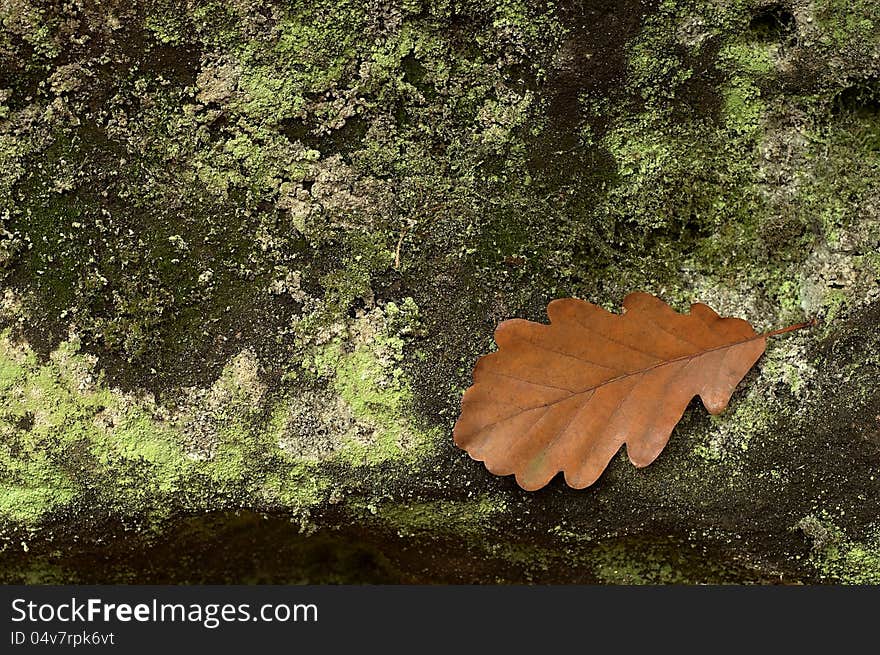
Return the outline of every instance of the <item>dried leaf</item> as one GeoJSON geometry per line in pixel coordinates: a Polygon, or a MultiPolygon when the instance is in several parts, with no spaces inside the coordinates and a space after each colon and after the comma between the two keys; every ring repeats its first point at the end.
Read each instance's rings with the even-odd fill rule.
{"type": "Polygon", "coordinates": [[[735,388],[765,350],[767,337],[809,325],[803,324],[759,335],[746,320],[721,317],[705,304],[692,304],[689,314],[678,314],[657,297],[639,291],[625,297],[623,314],[613,314],[597,306],[572,298],[555,300],[547,307],[550,325],[515,319],[502,322],[494,332],[499,351],[479,358],[473,374],[474,383],[463,396],[462,411],[454,430],[455,443],[497,475],[515,474],[518,484],[527,491],[541,488],[561,470],[570,486],[581,489],[594,483],[624,443],[630,460],[637,467],[647,466],[659,455],[692,398],[698,394],[709,412],[716,415],[725,409],[735,388]]]}

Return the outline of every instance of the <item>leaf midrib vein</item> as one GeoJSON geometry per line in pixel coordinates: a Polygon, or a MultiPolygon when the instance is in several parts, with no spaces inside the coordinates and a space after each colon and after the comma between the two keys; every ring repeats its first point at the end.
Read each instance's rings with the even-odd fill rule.
{"type": "MultiPolygon", "coordinates": [[[[754,336],[738,341],[709,348],[689,354],[680,356],[667,360],[663,360],[644,368],[628,372],[601,382],[581,390],[572,392],[565,396],[558,398],[546,403],[527,408],[506,417],[480,427],[475,433],[480,433],[489,428],[512,419],[524,413],[554,406],[574,396],[594,391],[603,386],[637,375],[641,375],[658,368],[682,361],[693,360],[713,352],[728,349],[766,337],[768,334],[755,334],[754,336]]],[[[540,382],[532,383],[541,386],[547,386],[540,382]]]]}

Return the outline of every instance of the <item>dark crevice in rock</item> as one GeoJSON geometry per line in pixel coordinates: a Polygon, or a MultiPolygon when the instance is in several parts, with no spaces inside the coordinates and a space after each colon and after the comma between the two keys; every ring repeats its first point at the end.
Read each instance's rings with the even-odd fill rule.
{"type": "Polygon", "coordinates": [[[790,38],[796,33],[797,25],[795,17],[789,8],[782,4],[769,4],[756,10],[749,24],[749,32],[755,39],[765,41],[783,41],[790,38]]]}
{"type": "Polygon", "coordinates": [[[832,113],[837,114],[852,114],[864,116],[875,116],[880,114],[880,79],[874,77],[860,80],[848,86],[835,95],[832,104],[832,113]]]}

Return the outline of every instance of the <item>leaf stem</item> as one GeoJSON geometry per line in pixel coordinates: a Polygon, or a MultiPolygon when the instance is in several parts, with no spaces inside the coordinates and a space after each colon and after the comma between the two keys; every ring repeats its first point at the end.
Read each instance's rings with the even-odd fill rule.
{"type": "Polygon", "coordinates": [[[814,326],[818,324],[818,320],[814,318],[809,321],[792,325],[787,327],[764,333],[762,336],[766,337],[770,337],[793,331],[814,326]]]}

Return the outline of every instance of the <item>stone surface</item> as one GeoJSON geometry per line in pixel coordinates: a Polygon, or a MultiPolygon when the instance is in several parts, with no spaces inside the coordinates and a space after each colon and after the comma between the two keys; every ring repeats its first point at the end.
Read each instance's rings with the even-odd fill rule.
{"type": "Polygon", "coordinates": [[[880,582],[880,216],[880,11],[871,0],[657,0],[534,2],[320,1],[297,6],[265,0],[5,1],[0,4],[0,406],[0,579],[5,582],[433,582],[880,582]],[[616,310],[627,291],[656,293],[680,311],[696,300],[767,330],[817,316],[819,327],[774,339],[723,415],[711,418],[693,402],[657,463],[637,471],[620,455],[595,486],[579,493],[558,480],[535,494],[491,474],[452,445],[451,430],[476,357],[491,350],[494,325],[511,316],[543,321],[549,300],[574,295],[616,310]]]}

